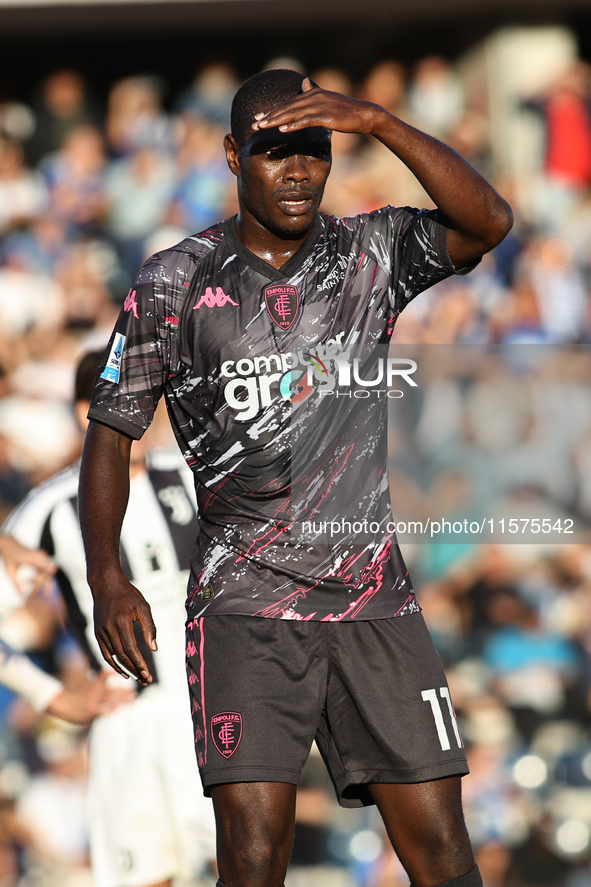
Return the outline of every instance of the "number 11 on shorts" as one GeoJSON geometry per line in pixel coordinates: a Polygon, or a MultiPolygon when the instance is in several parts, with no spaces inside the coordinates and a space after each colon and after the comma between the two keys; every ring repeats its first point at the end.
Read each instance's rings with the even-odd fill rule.
{"type": "MultiPolygon", "coordinates": [[[[436,689],[422,690],[422,699],[430,704],[442,750],[449,750],[451,746],[436,689]]],[[[439,688],[439,696],[446,699],[451,722],[458,747],[462,748],[462,741],[460,735],[454,710],[452,704],[450,694],[448,687],[443,687],[439,688]]]]}

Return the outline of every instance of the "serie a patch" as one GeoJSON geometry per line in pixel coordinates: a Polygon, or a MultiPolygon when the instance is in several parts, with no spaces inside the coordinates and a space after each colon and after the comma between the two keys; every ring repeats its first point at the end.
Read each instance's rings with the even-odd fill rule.
{"type": "Polygon", "coordinates": [[[100,376],[103,379],[118,384],[120,379],[122,356],[126,340],[125,336],[119,333],[115,333],[114,339],[110,350],[108,359],[104,369],[100,376]]]}

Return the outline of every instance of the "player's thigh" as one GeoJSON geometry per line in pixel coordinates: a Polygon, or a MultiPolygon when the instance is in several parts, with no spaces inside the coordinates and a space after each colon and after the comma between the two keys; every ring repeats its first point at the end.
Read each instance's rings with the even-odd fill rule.
{"type": "Polygon", "coordinates": [[[461,798],[461,780],[458,776],[411,784],[375,784],[369,786],[369,790],[379,809],[392,844],[414,887],[427,887],[454,879],[468,872],[475,864],[463,817],[461,798]]]}
{"type": "Polygon", "coordinates": [[[210,793],[212,786],[223,783],[299,783],[303,765],[309,754],[326,691],[327,668],[326,643],[321,623],[305,623],[236,615],[206,617],[192,622],[187,626],[187,667],[193,717],[196,754],[206,795],[210,793]]]}

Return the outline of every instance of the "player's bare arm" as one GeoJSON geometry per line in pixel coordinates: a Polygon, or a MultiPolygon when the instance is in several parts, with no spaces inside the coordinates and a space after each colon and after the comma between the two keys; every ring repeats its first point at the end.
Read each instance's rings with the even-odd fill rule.
{"type": "Polygon", "coordinates": [[[156,632],[149,605],[139,591],[129,583],[121,569],[119,557],[120,534],[129,494],[129,467],[131,438],[97,422],[91,422],[86,437],[81,466],[79,499],[80,521],[87,559],[87,578],[95,603],[94,612],[95,632],[103,657],[120,674],[127,675],[116,660],[144,684],[152,682],[152,676],[138,648],[133,629],[134,622],[139,622],[149,647],[156,651],[156,632]]]}
{"type": "Polygon", "coordinates": [[[513,217],[509,205],[483,177],[453,149],[395,117],[377,105],[313,87],[309,80],[304,80],[303,93],[257,116],[253,130],[276,128],[286,133],[310,127],[324,127],[330,130],[372,135],[396,155],[413,173],[436,205],[449,220],[447,244],[452,263],[458,269],[473,263],[503,240],[511,228],[513,217]]]}

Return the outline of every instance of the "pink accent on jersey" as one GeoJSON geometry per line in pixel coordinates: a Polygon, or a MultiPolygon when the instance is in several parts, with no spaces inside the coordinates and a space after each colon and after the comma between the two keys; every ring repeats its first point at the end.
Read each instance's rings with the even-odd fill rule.
{"type": "Polygon", "coordinates": [[[223,307],[228,303],[232,304],[233,306],[238,307],[238,303],[232,300],[230,296],[225,293],[221,287],[217,287],[214,295],[212,287],[207,287],[205,293],[194,307],[193,310],[199,309],[202,305],[206,305],[208,307],[223,307]]]}
{"type": "Polygon", "coordinates": [[[135,299],[136,295],[136,290],[130,290],[124,302],[123,308],[125,312],[133,311],[133,314],[136,319],[139,319],[137,304],[135,299]]]}
{"type": "Polygon", "coordinates": [[[203,717],[204,733],[204,759],[203,763],[207,763],[207,737],[206,718],[205,701],[204,678],[204,619],[202,616],[198,621],[201,634],[200,645],[199,649],[200,661],[201,700],[201,705],[203,717]]]}

